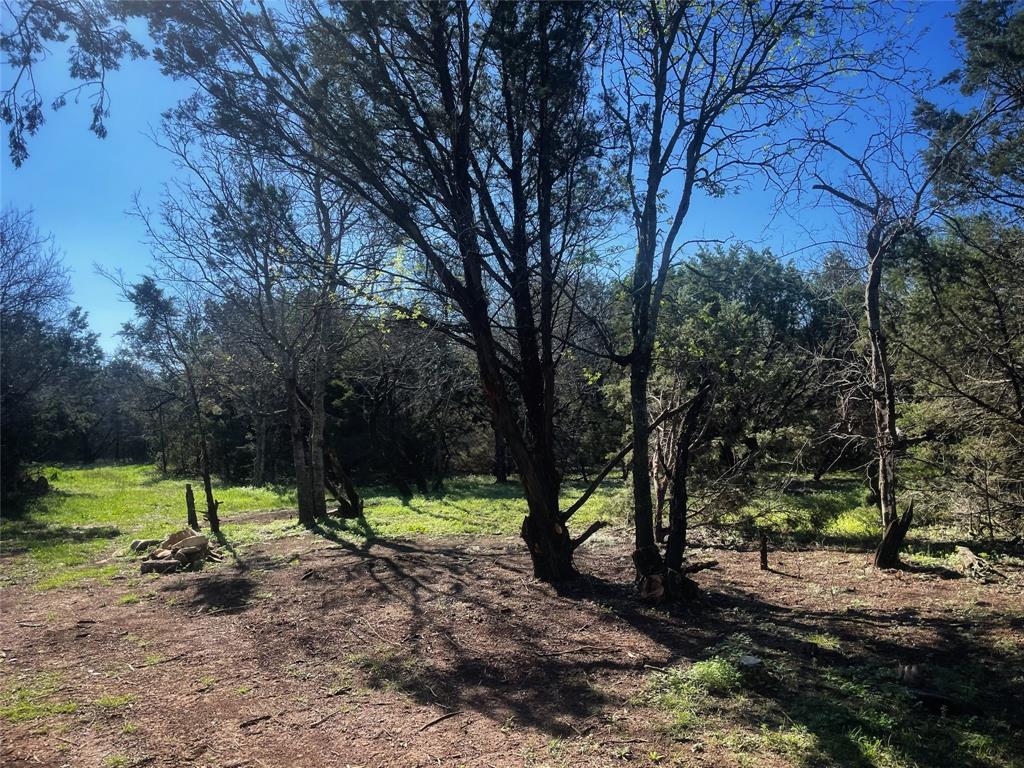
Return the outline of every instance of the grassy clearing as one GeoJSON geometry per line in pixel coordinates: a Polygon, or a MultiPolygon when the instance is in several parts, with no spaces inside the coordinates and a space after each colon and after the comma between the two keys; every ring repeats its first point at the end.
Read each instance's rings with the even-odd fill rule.
{"type": "MultiPolygon", "coordinates": [[[[118,558],[133,538],[159,538],[184,523],[184,479],[164,479],[150,466],[130,465],[86,468],[50,468],[44,471],[53,489],[49,495],[32,501],[21,516],[0,521],[0,535],[7,560],[3,579],[9,582],[31,582],[42,590],[70,586],[88,580],[110,578],[127,562],[118,558]]],[[[365,488],[365,520],[327,522],[322,532],[330,538],[359,542],[369,538],[422,535],[517,534],[527,508],[518,484],[495,484],[487,477],[462,477],[448,482],[443,493],[403,501],[392,487],[365,488]]],[[[222,529],[231,548],[242,548],[257,542],[306,534],[291,516],[255,521],[246,519],[241,513],[293,507],[294,491],[277,487],[229,487],[218,484],[214,492],[221,501],[222,529]]],[[[574,520],[574,526],[584,526],[597,519],[621,520],[620,487],[612,483],[596,494],[574,520]]],[[[563,498],[568,505],[581,489],[567,485],[563,498]]]]}
{"type": "MultiPolygon", "coordinates": [[[[108,558],[135,538],[160,537],[184,522],[184,479],[163,479],[152,467],[138,465],[83,468],[49,468],[43,472],[50,479],[52,492],[32,501],[22,515],[0,521],[0,534],[5,554],[16,555],[13,566],[4,570],[9,580],[31,580],[44,589],[66,586],[80,581],[107,577],[118,571],[118,564],[97,561],[108,558]]],[[[217,487],[226,520],[239,511],[278,508],[294,504],[294,493],[273,488],[217,487]]],[[[194,479],[192,485],[202,487],[194,479]]]]}

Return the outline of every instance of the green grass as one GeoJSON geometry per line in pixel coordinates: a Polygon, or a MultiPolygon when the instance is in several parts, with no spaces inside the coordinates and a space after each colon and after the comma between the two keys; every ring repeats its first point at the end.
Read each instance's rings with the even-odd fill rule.
{"type": "MultiPolygon", "coordinates": [[[[133,538],[160,538],[184,525],[184,479],[164,479],[150,466],[128,465],[85,468],[45,468],[53,490],[47,496],[31,501],[21,516],[0,521],[0,536],[7,559],[4,578],[8,582],[29,582],[41,589],[68,587],[91,580],[108,578],[127,566],[127,546],[133,538]]],[[[420,535],[518,534],[527,507],[518,484],[497,484],[485,477],[459,477],[448,482],[443,493],[403,501],[394,489],[386,487],[364,488],[365,519],[354,521],[328,521],[321,530],[326,536],[358,543],[374,536],[387,538],[420,535]]],[[[215,495],[221,502],[222,531],[233,549],[268,540],[308,534],[291,516],[259,521],[239,519],[240,513],[294,507],[294,492],[278,487],[231,487],[215,483],[215,495]]],[[[598,519],[622,521],[621,484],[612,482],[597,492],[571,522],[575,531],[598,519]]],[[[565,506],[576,499],[582,488],[567,484],[562,498],[565,506]]],[[[129,605],[136,600],[128,595],[122,602],[129,605]]],[[[192,485],[201,490],[198,479],[192,485]]]]}
{"type": "MultiPolygon", "coordinates": [[[[966,659],[955,666],[933,668],[929,685],[956,703],[952,710],[928,711],[897,678],[894,668],[863,657],[848,665],[830,667],[808,662],[801,652],[781,642],[790,636],[782,627],[761,626],[774,637],[759,646],[741,633],[710,650],[716,655],[694,664],[649,674],[647,700],[669,717],[664,729],[678,738],[719,744],[737,758],[759,758],[750,764],[781,764],[799,768],[839,766],[854,768],[918,768],[946,766],[955,754],[957,765],[981,768],[1024,768],[1024,738],[1015,728],[1015,713],[1005,705],[1020,677],[994,678],[992,668],[966,659]],[[764,669],[751,674],[738,670],[733,659],[744,650],[764,659],[764,669]]],[[[831,635],[811,634],[808,639],[823,648],[836,644],[831,635]]]]}
{"type": "Polygon", "coordinates": [[[15,722],[21,722],[46,718],[54,715],[75,713],[78,707],[74,702],[61,700],[57,696],[61,689],[59,677],[53,674],[48,675],[37,675],[32,679],[6,691],[0,692],[0,719],[15,722]]]}
{"type": "Polygon", "coordinates": [[[96,705],[105,709],[118,709],[126,706],[135,700],[135,696],[130,694],[124,695],[106,695],[96,700],[96,705]]]}
{"type": "MultiPolygon", "coordinates": [[[[106,578],[118,571],[117,563],[96,563],[125,548],[132,539],[160,537],[184,524],[184,479],[163,479],[152,467],[140,465],[82,468],[48,468],[43,472],[50,480],[53,490],[46,496],[32,500],[22,515],[0,521],[0,535],[5,553],[17,555],[14,567],[6,569],[8,578],[15,580],[31,580],[44,589],[68,586],[87,579],[106,578]]],[[[273,488],[229,487],[218,486],[215,494],[222,502],[222,515],[226,521],[237,511],[267,509],[291,506],[294,502],[294,493],[273,488]]],[[[201,488],[199,481],[192,480],[194,487],[201,488]]]]}
{"type": "MultiPolygon", "coordinates": [[[[374,535],[387,538],[416,535],[438,535],[485,534],[518,535],[527,509],[521,487],[516,483],[496,484],[489,478],[478,476],[465,476],[446,481],[444,493],[413,497],[408,503],[402,501],[393,489],[377,487],[365,491],[365,527],[358,521],[346,526],[351,532],[364,535],[369,531],[374,535]]],[[[625,516],[613,501],[622,484],[611,481],[598,491],[572,519],[570,528],[580,529],[599,519],[615,522],[622,522],[625,516]]],[[[581,487],[566,483],[561,496],[561,505],[566,508],[580,495],[581,487]]]]}
{"type": "Polygon", "coordinates": [[[757,529],[765,529],[772,533],[804,542],[817,541],[843,543],[874,543],[880,534],[877,508],[865,504],[866,488],[863,479],[858,474],[838,473],[817,483],[810,482],[808,478],[792,484],[784,491],[766,488],[727,520],[727,524],[737,526],[751,537],[757,529]]]}

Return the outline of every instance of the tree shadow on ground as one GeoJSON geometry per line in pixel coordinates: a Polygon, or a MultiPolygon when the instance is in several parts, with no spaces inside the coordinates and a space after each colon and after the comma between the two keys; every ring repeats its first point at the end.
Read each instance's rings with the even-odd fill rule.
{"type": "Polygon", "coordinates": [[[738,726],[774,751],[796,757],[798,763],[855,766],[904,765],[945,767],[954,754],[962,765],[1020,765],[1012,756],[1024,755],[1024,656],[989,641],[996,633],[1013,625],[1013,617],[995,614],[959,619],[909,608],[840,611],[790,608],[736,588],[707,593],[694,605],[665,611],[660,619],[643,609],[623,604],[621,589],[611,583],[599,587],[600,601],[642,633],[669,649],[668,666],[694,659],[725,657],[735,663],[740,655],[756,655],[763,663],[744,682],[734,701],[718,701],[713,708],[729,727],[738,726]],[[901,670],[912,664],[923,670],[921,680],[901,682],[901,670]]]}
{"type": "MultiPolygon", "coordinates": [[[[185,608],[246,612],[246,623],[269,659],[331,669],[342,664],[367,688],[399,696],[421,705],[474,714],[498,725],[511,721],[554,737],[571,739],[633,706],[649,717],[654,707],[645,696],[653,673],[647,667],[684,669],[694,661],[743,653],[758,656],[764,664],[744,679],[741,693],[718,702],[709,722],[726,723],[772,751],[802,764],[868,766],[901,763],[946,766],[950,755],[963,753],[962,765],[1013,765],[1004,757],[1021,748],[1019,711],[1023,713],[1021,656],[997,647],[996,636],[1014,624],[1013,615],[951,615],[925,605],[838,608],[825,597],[814,608],[721,582],[690,604],[660,609],[640,604],[628,579],[628,558],[597,552],[580,558],[589,575],[557,588],[535,582],[526,555],[499,542],[457,537],[408,540],[379,538],[368,521],[327,519],[313,530],[332,545],[302,551],[298,569],[259,548],[244,553],[244,566],[198,574],[169,589],[192,590],[185,608]],[[898,679],[899,665],[921,663],[933,670],[931,705],[898,679]],[[933,708],[943,698],[964,703],[964,707],[933,708]],[[253,599],[258,590],[266,590],[272,598],[253,599]]],[[[807,590],[814,576],[778,580],[778,589],[807,590]]]]}

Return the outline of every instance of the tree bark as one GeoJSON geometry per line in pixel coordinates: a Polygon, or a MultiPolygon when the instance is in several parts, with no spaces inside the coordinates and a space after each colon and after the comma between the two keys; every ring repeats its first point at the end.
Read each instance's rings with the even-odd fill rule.
{"type": "Polygon", "coordinates": [[[677,572],[682,571],[682,562],[687,540],[688,518],[688,482],[689,462],[691,445],[698,433],[698,421],[709,391],[707,385],[703,385],[687,409],[683,421],[680,434],[676,442],[676,454],[673,469],[671,495],[669,503],[669,530],[666,551],[666,567],[677,572]]]}
{"type": "Polygon", "coordinates": [[[291,375],[286,381],[287,410],[292,451],[298,508],[299,523],[310,528],[316,524],[317,510],[313,495],[312,480],[312,472],[301,404],[299,400],[297,379],[291,375]]]}
{"type": "Polygon", "coordinates": [[[653,507],[649,472],[650,468],[648,386],[650,353],[641,352],[640,359],[631,364],[630,388],[633,441],[632,465],[633,473],[634,525],[634,550],[633,557],[638,585],[642,594],[659,601],[664,593],[664,563],[655,538],[653,507]]]}
{"type": "Polygon", "coordinates": [[[890,569],[899,567],[900,563],[899,554],[912,521],[913,513],[913,500],[901,518],[895,519],[885,528],[882,539],[875,553],[874,560],[875,567],[881,569],[890,569]]]}
{"type": "Polygon", "coordinates": [[[192,485],[187,483],[185,487],[185,493],[187,513],[187,523],[189,527],[196,531],[200,530],[196,509],[192,485]]]}
{"type": "MultiPolygon", "coordinates": [[[[333,449],[329,449],[326,453],[326,458],[329,463],[329,470],[325,476],[326,482],[330,485],[331,491],[338,503],[338,513],[341,517],[349,519],[361,517],[364,511],[364,504],[349,476],[344,469],[333,449]]],[[[411,489],[409,494],[411,498],[411,489]]]]}
{"type": "Polygon", "coordinates": [[[503,484],[509,482],[508,472],[507,455],[505,438],[495,424],[493,428],[494,444],[494,459],[493,470],[496,483],[503,484]]]}
{"type": "Polygon", "coordinates": [[[906,514],[902,521],[899,517],[896,504],[896,477],[895,464],[899,441],[896,425],[895,395],[885,335],[881,321],[880,290],[883,268],[883,248],[877,231],[873,230],[868,235],[868,278],[865,288],[865,309],[868,328],[870,351],[870,376],[875,432],[875,442],[878,470],[878,495],[883,533],[875,564],[886,563],[878,567],[890,567],[898,561],[898,549],[906,535],[905,521],[908,528],[912,515],[906,514]],[[895,543],[896,551],[891,550],[895,543]]]}
{"type": "Polygon", "coordinates": [[[206,505],[205,515],[211,530],[215,534],[220,533],[218,512],[219,502],[214,497],[212,489],[212,482],[210,466],[208,440],[205,421],[203,417],[198,392],[195,385],[195,380],[191,369],[187,365],[185,369],[188,387],[199,436],[199,456],[200,470],[203,482],[206,505]]]}
{"type": "Polygon", "coordinates": [[[315,517],[325,518],[327,514],[325,486],[324,445],[324,435],[326,419],[324,396],[325,398],[323,376],[319,364],[315,368],[310,405],[310,433],[309,440],[311,493],[315,517]]]}

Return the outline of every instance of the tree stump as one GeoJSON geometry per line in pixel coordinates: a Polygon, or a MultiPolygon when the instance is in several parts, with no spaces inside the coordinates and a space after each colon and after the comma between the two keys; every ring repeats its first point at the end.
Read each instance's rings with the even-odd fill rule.
{"type": "Polygon", "coordinates": [[[913,513],[913,502],[912,500],[902,517],[892,520],[886,528],[881,541],[875,553],[874,562],[875,567],[881,569],[890,569],[897,568],[900,564],[899,553],[912,521],[913,513]]]}

